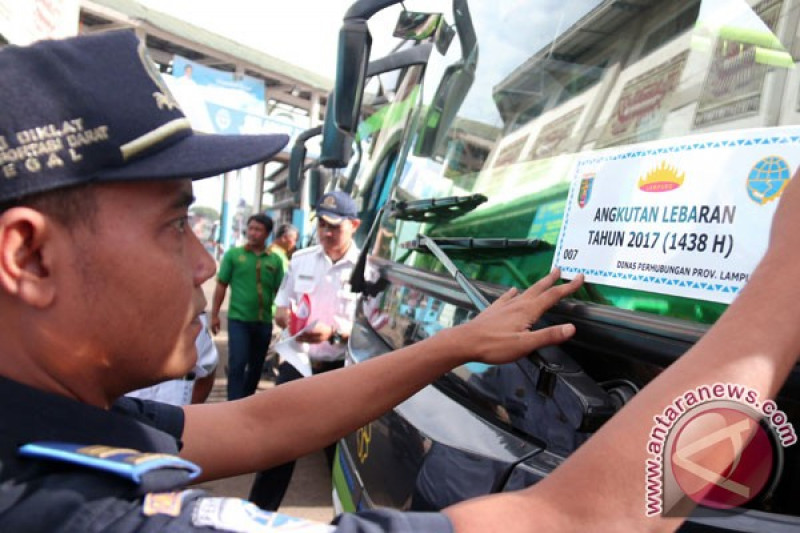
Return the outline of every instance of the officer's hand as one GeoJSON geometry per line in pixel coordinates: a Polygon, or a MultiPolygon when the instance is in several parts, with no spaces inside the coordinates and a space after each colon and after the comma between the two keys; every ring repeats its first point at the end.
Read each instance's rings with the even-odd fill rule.
{"type": "Polygon", "coordinates": [[[211,318],[210,323],[210,327],[211,333],[215,335],[219,332],[221,323],[218,315],[212,315],[211,318]]]}
{"type": "Polygon", "coordinates": [[[494,364],[500,364],[510,362],[543,346],[560,343],[571,337],[576,330],[572,324],[559,325],[533,331],[529,329],[544,312],[563,298],[575,292],[583,283],[583,275],[568,283],[556,286],[553,284],[560,278],[560,272],[556,269],[518,296],[515,289],[509,290],[475,318],[469,322],[452,329],[449,333],[466,356],[471,360],[494,364]]]}
{"type": "Polygon", "coordinates": [[[313,327],[297,336],[296,341],[315,344],[327,341],[333,335],[333,328],[326,324],[317,322],[313,327]]]}

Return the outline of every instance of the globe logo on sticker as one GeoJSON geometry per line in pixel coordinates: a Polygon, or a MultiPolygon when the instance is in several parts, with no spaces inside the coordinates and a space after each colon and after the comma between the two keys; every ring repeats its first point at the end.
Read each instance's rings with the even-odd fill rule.
{"type": "Polygon", "coordinates": [[[782,158],[778,156],[767,156],[756,163],[751,170],[748,176],[746,185],[748,194],[752,200],[760,205],[764,205],[768,202],[779,198],[791,178],[791,171],[787,162],[782,158]]]}

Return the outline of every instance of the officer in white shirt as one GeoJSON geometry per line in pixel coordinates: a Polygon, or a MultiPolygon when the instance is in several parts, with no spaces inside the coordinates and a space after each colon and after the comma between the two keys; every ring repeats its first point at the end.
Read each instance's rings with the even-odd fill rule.
{"type": "Polygon", "coordinates": [[[324,194],[316,208],[319,244],[295,253],[275,300],[277,308],[275,320],[282,328],[291,327],[292,311],[303,313],[303,321],[308,327],[296,339],[310,359],[313,373],[317,373],[328,370],[341,365],[355,310],[357,295],[351,292],[349,281],[360,252],[353,240],[353,236],[360,224],[355,203],[351,197],[341,190],[324,194]]]}
{"type": "MultiPolygon", "coordinates": [[[[296,252],[293,256],[275,300],[277,309],[274,322],[293,333],[305,326],[305,331],[296,337],[298,351],[307,356],[314,374],[341,368],[344,363],[345,346],[352,328],[357,295],[350,291],[350,277],[359,255],[359,250],[353,241],[353,236],[360,224],[357,207],[353,199],[342,190],[324,194],[316,206],[318,225],[318,245],[296,252]]],[[[277,510],[289,484],[294,466],[294,461],[257,474],[249,499],[264,509],[277,510]]],[[[285,361],[280,367],[276,385],[303,377],[301,373],[285,361]]],[[[325,450],[332,465],[334,446],[325,450]]]]}

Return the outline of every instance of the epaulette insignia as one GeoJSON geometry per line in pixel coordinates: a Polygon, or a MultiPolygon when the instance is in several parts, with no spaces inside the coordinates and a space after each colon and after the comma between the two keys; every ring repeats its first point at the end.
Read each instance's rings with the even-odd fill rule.
{"type": "Polygon", "coordinates": [[[175,517],[179,516],[182,508],[184,494],[191,491],[181,491],[177,492],[155,493],[149,493],[144,497],[142,511],[145,516],[164,515],[175,517]]]}
{"type": "Polygon", "coordinates": [[[170,454],[156,453],[145,453],[126,448],[118,448],[100,445],[84,445],[71,443],[51,442],[38,442],[24,445],[18,449],[20,455],[33,458],[45,459],[78,465],[93,469],[112,473],[141,485],[143,475],[156,470],[170,469],[185,471],[189,479],[193,479],[200,475],[201,471],[200,467],[191,462],[170,454]]]}

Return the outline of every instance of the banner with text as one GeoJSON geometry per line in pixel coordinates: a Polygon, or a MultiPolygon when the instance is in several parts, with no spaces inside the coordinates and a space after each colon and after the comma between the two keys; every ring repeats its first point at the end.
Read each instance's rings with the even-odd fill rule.
{"type": "Polygon", "coordinates": [[[652,142],[622,149],[611,149],[579,156],[572,172],[572,181],[554,261],[568,280],[582,272],[590,282],[726,303],[731,303],[766,250],[770,223],[780,196],[800,162],[800,127],[785,127],[720,133],[652,142]]]}

